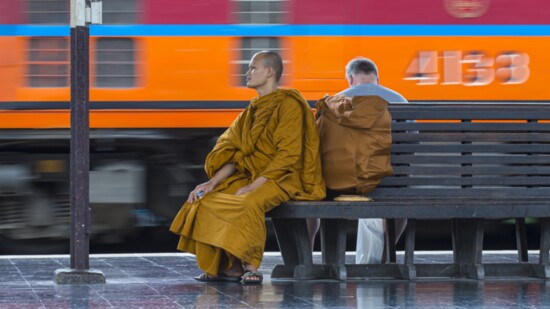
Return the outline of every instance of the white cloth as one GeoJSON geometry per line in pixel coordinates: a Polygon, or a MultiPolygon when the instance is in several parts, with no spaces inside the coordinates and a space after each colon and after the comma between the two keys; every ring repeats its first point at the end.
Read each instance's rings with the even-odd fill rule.
{"type": "Polygon", "coordinates": [[[385,239],[384,234],[383,219],[358,219],[358,227],[356,249],[356,264],[377,264],[381,263],[383,252],[385,239]]]}

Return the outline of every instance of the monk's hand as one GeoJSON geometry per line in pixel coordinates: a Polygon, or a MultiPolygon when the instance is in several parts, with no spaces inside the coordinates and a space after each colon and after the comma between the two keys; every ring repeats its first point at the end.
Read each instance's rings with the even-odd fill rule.
{"type": "Polygon", "coordinates": [[[255,187],[252,186],[252,184],[245,186],[239,189],[235,194],[236,195],[243,195],[248,193],[252,191],[254,191],[255,187]]]}
{"type": "Polygon", "coordinates": [[[211,181],[210,181],[203,183],[196,186],[194,190],[190,192],[187,202],[192,203],[198,200],[208,193],[212,191],[215,187],[215,183],[211,181]]]}
{"type": "Polygon", "coordinates": [[[255,181],[250,184],[239,189],[235,194],[236,195],[243,195],[253,191],[259,187],[267,181],[268,179],[262,176],[259,176],[255,181]]]}

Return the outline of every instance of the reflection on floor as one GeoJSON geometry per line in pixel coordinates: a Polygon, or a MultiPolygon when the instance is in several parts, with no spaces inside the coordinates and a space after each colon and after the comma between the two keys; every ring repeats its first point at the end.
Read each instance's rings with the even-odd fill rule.
{"type": "MultiPolygon", "coordinates": [[[[196,281],[192,278],[200,273],[191,254],[171,254],[93,255],[90,260],[91,268],[101,270],[107,279],[107,284],[87,285],[56,285],[52,280],[55,269],[69,267],[69,256],[0,256],[0,308],[199,308],[417,308],[550,308],[550,280],[519,278],[480,281],[474,280],[436,280],[424,279],[415,281],[394,280],[302,281],[287,281],[271,280],[269,274],[274,265],[282,262],[278,253],[266,254],[261,270],[266,276],[262,286],[244,286],[238,283],[207,284],[196,281]]],[[[495,252],[484,255],[484,262],[507,262],[518,259],[512,252],[495,252]]],[[[417,261],[448,262],[452,257],[451,253],[437,254],[428,252],[417,256],[417,261]]],[[[538,258],[533,251],[529,258],[534,260],[538,258]]],[[[346,258],[353,262],[354,256],[350,253],[346,258]]]]}

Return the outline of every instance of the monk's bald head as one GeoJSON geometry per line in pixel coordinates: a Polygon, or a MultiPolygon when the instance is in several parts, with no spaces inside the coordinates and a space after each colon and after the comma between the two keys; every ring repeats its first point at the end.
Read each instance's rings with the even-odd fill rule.
{"type": "Polygon", "coordinates": [[[270,51],[262,51],[257,53],[252,57],[254,57],[258,60],[262,61],[262,63],[267,69],[267,67],[272,68],[275,72],[275,79],[277,83],[279,83],[283,72],[283,64],[281,56],[278,53],[270,51]]]}

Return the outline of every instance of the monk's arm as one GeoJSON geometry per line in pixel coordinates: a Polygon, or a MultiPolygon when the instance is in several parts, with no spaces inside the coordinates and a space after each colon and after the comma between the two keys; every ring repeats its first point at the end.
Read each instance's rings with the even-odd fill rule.
{"type": "Polygon", "coordinates": [[[236,170],[234,163],[228,163],[221,167],[214,175],[210,180],[195,187],[194,191],[191,191],[188,198],[188,202],[192,203],[199,199],[206,194],[210,192],[222,181],[233,174],[236,170]]]}
{"type": "Polygon", "coordinates": [[[253,191],[257,188],[259,187],[266,182],[267,182],[268,179],[262,176],[256,178],[253,182],[239,189],[235,194],[236,195],[242,195],[253,191]]]}
{"type": "Polygon", "coordinates": [[[209,182],[212,182],[215,186],[225,179],[230,176],[236,171],[236,167],[233,163],[229,163],[227,164],[226,164],[216,172],[214,176],[211,178],[209,182]]]}

